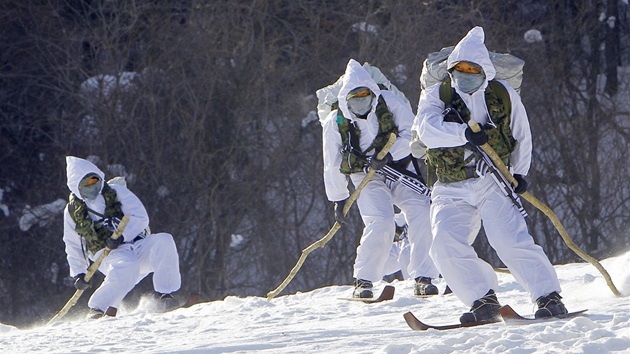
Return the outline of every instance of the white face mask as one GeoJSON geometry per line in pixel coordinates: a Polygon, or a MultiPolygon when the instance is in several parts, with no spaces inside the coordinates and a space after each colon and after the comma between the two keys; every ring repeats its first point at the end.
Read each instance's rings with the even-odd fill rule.
{"type": "Polygon", "coordinates": [[[347,100],[348,105],[348,109],[357,116],[363,116],[367,114],[372,108],[372,103],[373,97],[372,95],[368,95],[363,97],[353,97],[347,100]]]}
{"type": "Polygon", "coordinates": [[[455,70],[451,73],[453,81],[453,85],[462,92],[470,94],[478,90],[484,82],[485,78],[483,74],[465,73],[455,70]]]}

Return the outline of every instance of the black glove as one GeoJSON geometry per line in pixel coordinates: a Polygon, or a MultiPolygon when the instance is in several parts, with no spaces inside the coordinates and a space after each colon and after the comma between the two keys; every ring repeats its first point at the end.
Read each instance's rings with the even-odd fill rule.
{"type": "Polygon", "coordinates": [[[387,153],[384,158],[380,160],[375,156],[369,159],[369,163],[370,167],[371,168],[375,170],[380,170],[393,160],[393,158],[391,154],[387,153]]]}
{"type": "Polygon", "coordinates": [[[522,175],[518,174],[514,174],[513,176],[517,182],[518,186],[514,188],[514,192],[518,194],[522,194],[527,191],[528,182],[527,184],[527,182],[522,175]]]}
{"type": "Polygon", "coordinates": [[[343,224],[345,224],[348,218],[344,215],[343,210],[347,199],[342,200],[334,202],[334,209],[335,219],[338,223],[343,224]]]}
{"type": "Polygon", "coordinates": [[[123,235],[121,235],[116,239],[109,237],[106,241],[106,245],[109,249],[113,250],[117,248],[118,248],[118,246],[124,242],[124,238],[123,235]]]}
{"type": "Polygon", "coordinates": [[[465,131],[465,136],[468,141],[474,145],[478,146],[484,144],[488,141],[488,137],[485,131],[482,129],[478,132],[473,132],[471,128],[467,127],[465,131]]]}
{"type": "Polygon", "coordinates": [[[82,273],[77,275],[74,278],[74,287],[78,290],[85,290],[91,287],[91,279],[89,283],[84,280],[85,275],[86,274],[82,273]]]}

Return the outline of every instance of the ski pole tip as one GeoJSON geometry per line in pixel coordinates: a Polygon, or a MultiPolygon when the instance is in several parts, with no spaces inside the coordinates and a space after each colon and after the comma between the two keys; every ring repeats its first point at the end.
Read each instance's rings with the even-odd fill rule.
{"type": "Polygon", "coordinates": [[[269,302],[278,294],[273,291],[272,291],[268,293],[267,294],[267,299],[269,302]]]}

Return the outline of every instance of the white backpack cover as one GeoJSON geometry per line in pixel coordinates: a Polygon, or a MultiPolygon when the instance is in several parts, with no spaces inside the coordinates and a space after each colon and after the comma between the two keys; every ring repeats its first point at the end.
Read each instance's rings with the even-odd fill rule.
{"type": "MultiPolygon", "coordinates": [[[[332,105],[338,101],[338,94],[342,85],[343,74],[336,82],[330,85],[316,91],[316,93],[318,100],[317,110],[320,123],[322,123],[324,120],[332,110],[332,105]]],[[[362,66],[370,75],[377,84],[382,84],[390,91],[396,94],[400,97],[411,107],[409,101],[403,93],[395,87],[377,67],[365,62],[362,66]]]]}
{"type": "MultiPolygon", "coordinates": [[[[489,52],[490,58],[496,70],[495,80],[505,80],[516,92],[520,94],[520,90],[523,73],[524,61],[510,54],[505,54],[489,52]]],[[[423,90],[433,85],[441,82],[447,78],[448,74],[446,67],[447,59],[454,47],[451,46],[443,48],[438,52],[430,53],[423,63],[422,71],[420,77],[421,89],[423,90]]]]}

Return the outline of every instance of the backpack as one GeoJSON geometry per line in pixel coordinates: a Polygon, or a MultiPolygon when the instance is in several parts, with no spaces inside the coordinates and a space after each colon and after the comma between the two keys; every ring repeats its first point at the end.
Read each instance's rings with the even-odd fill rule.
{"type": "MultiPolygon", "coordinates": [[[[491,61],[494,66],[496,71],[495,80],[505,80],[516,92],[520,94],[520,89],[522,81],[524,62],[523,60],[507,53],[499,53],[489,52],[491,61]]],[[[420,77],[421,89],[423,90],[435,84],[443,82],[449,78],[446,65],[448,56],[450,55],[454,47],[450,46],[442,49],[438,52],[430,53],[423,63],[422,71],[420,77]]]]}
{"type": "MultiPolygon", "coordinates": [[[[342,85],[343,74],[335,83],[320,89],[316,91],[318,99],[318,116],[321,124],[332,110],[338,109],[338,95],[342,85]]],[[[379,132],[369,151],[372,147],[379,151],[385,143],[390,132],[395,131],[397,134],[397,129],[393,122],[393,116],[389,111],[384,99],[380,95],[375,113],[378,119],[379,125],[379,132]]],[[[363,171],[367,161],[362,151],[358,151],[355,146],[359,143],[350,141],[350,143],[353,147],[353,151],[344,151],[344,158],[340,171],[345,174],[349,174],[363,171]]],[[[410,103],[404,94],[394,86],[378,68],[365,62],[362,66],[369,74],[378,85],[381,90],[387,90],[393,92],[402,99],[411,108],[410,103]]],[[[340,110],[338,110],[337,122],[344,146],[348,145],[348,140],[358,139],[360,132],[354,132],[353,128],[348,119],[344,117],[340,110]]]]}
{"type": "MultiPolygon", "coordinates": [[[[420,79],[421,89],[423,90],[436,84],[441,83],[440,92],[440,97],[447,108],[451,101],[453,92],[450,86],[450,77],[447,71],[447,60],[454,48],[453,46],[443,48],[438,52],[434,52],[429,54],[423,63],[420,79]]],[[[500,84],[492,82],[495,80],[505,80],[519,95],[523,74],[524,60],[507,53],[501,53],[489,52],[490,58],[495,68],[496,72],[494,80],[489,82],[489,84],[501,98],[508,97],[503,100],[506,110],[511,110],[511,103],[506,89],[500,84]]],[[[418,158],[424,158],[426,153],[426,147],[419,139],[416,131],[412,131],[412,139],[411,146],[412,154],[418,158]]]]}
{"type": "MultiPolygon", "coordinates": [[[[342,74],[336,82],[328,86],[322,88],[316,91],[318,102],[317,106],[320,123],[323,123],[324,120],[332,110],[337,109],[338,94],[341,88],[343,75],[342,74]]],[[[411,107],[409,100],[406,97],[397,87],[393,85],[377,67],[365,62],[362,66],[370,75],[379,86],[381,89],[385,89],[394,93],[406,102],[411,107]]]]}
{"type": "MultiPolygon", "coordinates": [[[[499,83],[494,80],[505,80],[519,95],[522,81],[524,62],[523,60],[507,53],[499,53],[489,52],[490,59],[496,71],[495,78],[489,82],[489,87],[503,100],[505,111],[511,111],[511,104],[507,90],[499,83]]],[[[420,77],[421,89],[423,90],[438,83],[441,84],[440,91],[440,98],[445,103],[445,107],[449,107],[452,100],[453,90],[450,84],[450,77],[447,71],[447,59],[455,47],[452,46],[443,48],[438,52],[430,53],[423,63],[422,71],[420,77]]],[[[417,138],[417,134],[414,134],[414,138],[417,138]]]]}
{"type": "MultiPolygon", "coordinates": [[[[502,102],[504,112],[511,112],[511,102],[509,94],[506,88],[496,80],[505,80],[519,95],[522,81],[524,61],[510,54],[489,52],[490,59],[496,71],[495,79],[489,81],[486,91],[491,90],[502,102]]],[[[422,71],[420,77],[421,89],[423,90],[436,84],[440,84],[439,94],[441,99],[447,108],[452,105],[454,90],[451,86],[450,77],[447,71],[447,59],[455,47],[452,46],[443,48],[438,52],[430,53],[423,63],[422,71]]],[[[426,147],[418,138],[417,132],[412,131],[412,139],[411,146],[412,154],[416,157],[426,158],[426,147]]],[[[435,167],[428,163],[430,179],[430,185],[432,185],[435,167]]]]}

